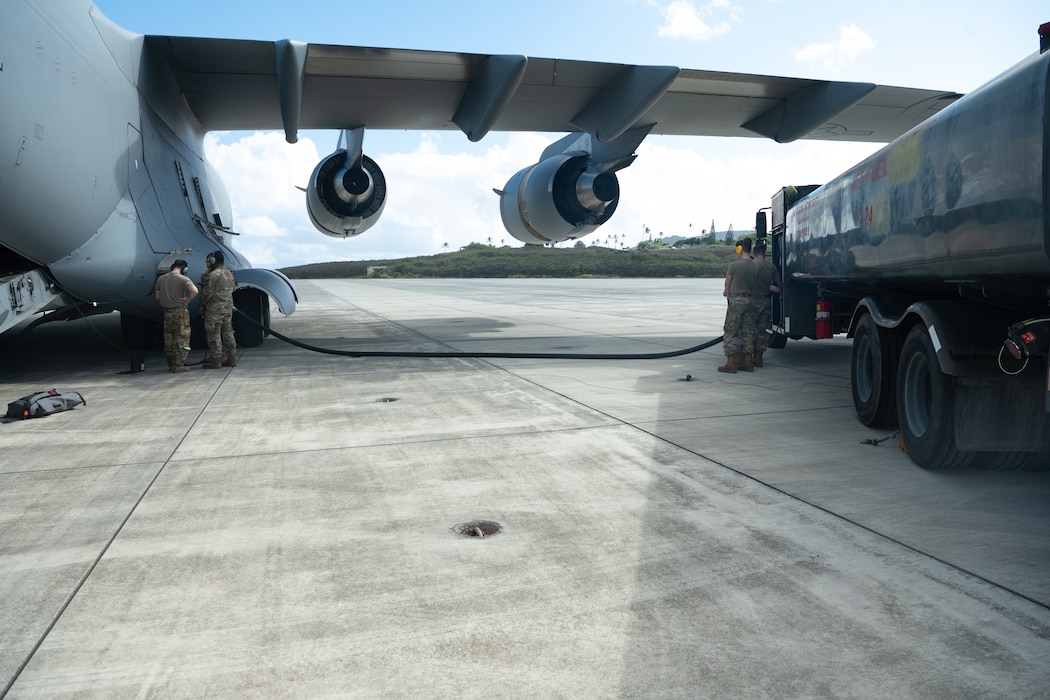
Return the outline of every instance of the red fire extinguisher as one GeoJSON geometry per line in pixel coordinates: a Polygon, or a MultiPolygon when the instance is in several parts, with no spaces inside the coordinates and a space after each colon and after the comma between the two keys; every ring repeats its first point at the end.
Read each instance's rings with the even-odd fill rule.
{"type": "Polygon", "coordinates": [[[830,302],[823,298],[818,298],[816,304],[816,339],[827,339],[833,337],[832,322],[832,310],[830,302]]]}

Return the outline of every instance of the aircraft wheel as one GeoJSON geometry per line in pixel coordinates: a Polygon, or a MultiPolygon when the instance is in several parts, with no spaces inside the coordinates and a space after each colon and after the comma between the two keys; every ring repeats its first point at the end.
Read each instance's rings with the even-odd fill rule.
{"type": "Polygon", "coordinates": [[[787,336],[777,332],[773,331],[770,335],[768,343],[768,347],[772,349],[782,349],[786,346],[787,340],[787,336]]]}
{"type": "Polygon", "coordinates": [[[854,335],[851,364],[851,384],[854,403],[859,420],[866,426],[881,427],[895,425],[897,416],[895,377],[898,351],[891,332],[878,326],[869,314],[865,314],[860,320],[854,335]]]}
{"type": "Polygon", "coordinates": [[[270,319],[269,314],[269,298],[266,293],[254,288],[244,288],[234,291],[234,306],[249,318],[252,322],[235,313],[232,320],[234,333],[238,346],[246,348],[262,345],[266,332],[259,326],[268,327],[270,319]]]}
{"type": "Polygon", "coordinates": [[[909,455],[916,464],[927,469],[958,469],[970,467],[978,453],[958,450],[955,446],[953,397],[954,389],[951,378],[942,373],[926,328],[920,324],[910,331],[903,345],[897,380],[897,410],[902,440],[909,455]]]}

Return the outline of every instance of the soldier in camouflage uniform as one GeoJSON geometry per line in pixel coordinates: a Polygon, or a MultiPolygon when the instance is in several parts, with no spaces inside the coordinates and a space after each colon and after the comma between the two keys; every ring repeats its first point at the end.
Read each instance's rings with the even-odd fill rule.
{"type": "Polygon", "coordinates": [[[205,333],[209,349],[209,358],[202,366],[206,369],[218,369],[222,367],[233,367],[237,366],[236,353],[236,343],[232,328],[233,301],[232,296],[236,286],[232,272],[225,268],[223,252],[216,250],[207,257],[208,271],[202,275],[202,290],[200,304],[204,322],[205,333]]]}
{"type": "Polygon", "coordinates": [[[758,240],[754,246],[753,255],[758,270],[755,292],[760,295],[759,311],[756,317],[756,339],[753,355],[753,367],[760,367],[764,366],[763,355],[768,348],[769,337],[767,331],[770,324],[770,307],[769,292],[779,293],[781,282],[779,272],[774,264],[766,258],[766,240],[758,240]]]}
{"type": "Polygon", "coordinates": [[[727,270],[723,294],[727,299],[728,305],[724,327],[723,344],[727,360],[725,365],[718,367],[719,372],[734,373],[738,371],[753,371],[752,356],[756,342],[755,323],[762,298],[754,292],[758,269],[750,255],[751,245],[750,239],[743,239],[737,247],[738,260],[732,261],[727,270]]]}
{"type": "Polygon", "coordinates": [[[187,356],[190,337],[190,325],[187,305],[198,295],[198,289],[185,274],[188,264],[184,259],[177,259],[170,267],[170,272],[158,278],[152,293],[164,310],[163,328],[165,352],[170,372],[186,372],[189,368],[184,365],[187,356]]]}

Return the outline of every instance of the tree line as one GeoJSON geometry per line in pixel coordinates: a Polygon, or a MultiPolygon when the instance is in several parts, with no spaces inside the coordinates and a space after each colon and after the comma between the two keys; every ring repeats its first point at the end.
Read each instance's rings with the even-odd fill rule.
{"type": "Polygon", "coordinates": [[[390,260],[328,262],[282,268],[282,272],[295,279],[363,278],[368,276],[383,278],[483,278],[538,277],[561,278],[588,277],[722,277],[734,254],[734,247],[723,245],[688,245],[684,239],[674,246],[658,245],[641,246],[633,250],[618,250],[597,246],[580,245],[566,248],[552,248],[530,245],[522,247],[501,247],[472,243],[455,252],[390,260]]]}

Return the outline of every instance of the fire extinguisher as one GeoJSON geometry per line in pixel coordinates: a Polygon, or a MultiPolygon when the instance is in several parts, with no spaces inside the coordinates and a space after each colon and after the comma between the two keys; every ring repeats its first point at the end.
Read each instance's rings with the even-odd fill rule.
{"type": "Polygon", "coordinates": [[[827,339],[833,337],[832,322],[832,309],[829,301],[821,297],[817,299],[816,306],[816,339],[827,339]]]}

